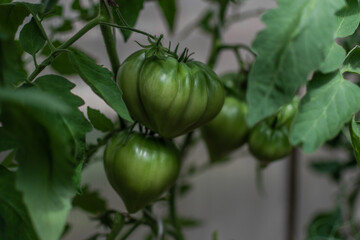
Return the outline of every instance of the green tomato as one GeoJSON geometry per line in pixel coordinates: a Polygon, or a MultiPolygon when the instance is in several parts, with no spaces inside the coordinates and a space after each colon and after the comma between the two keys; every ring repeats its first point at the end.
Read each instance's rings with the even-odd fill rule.
{"type": "Polygon", "coordinates": [[[298,111],[299,104],[300,102],[300,98],[297,96],[295,96],[291,102],[281,107],[278,113],[277,114],[277,124],[275,124],[279,127],[285,125],[289,128],[295,116],[298,111]]]}
{"type": "Polygon", "coordinates": [[[237,98],[229,96],[225,98],[224,104],[219,114],[211,121],[207,124],[201,128],[201,131],[209,152],[211,161],[215,162],[223,160],[230,152],[240,147],[246,140],[248,132],[248,128],[246,124],[246,117],[248,110],[246,103],[237,99],[237,98]]]}
{"type": "Polygon", "coordinates": [[[133,118],[155,132],[166,138],[173,138],[179,136],[203,125],[215,117],[221,109],[224,102],[224,91],[222,83],[214,72],[208,66],[196,61],[180,62],[173,57],[167,56],[162,57],[146,55],[146,50],[141,50],[134,53],[125,60],[118,71],[117,80],[119,86],[123,92],[123,98],[133,118]]]}
{"type": "Polygon", "coordinates": [[[261,122],[252,129],[249,136],[248,143],[249,151],[261,162],[265,164],[282,158],[290,154],[292,150],[292,147],[289,141],[288,136],[288,130],[286,126],[284,126],[277,128],[273,127],[271,121],[265,121],[267,120],[261,122]]]}
{"type": "Polygon", "coordinates": [[[104,155],[104,166],[107,177],[111,185],[122,199],[129,213],[133,213],[143,208],[149,203],[157,199],[169,188],[174,184],[179,174],[180,168],[180,155],[173,143],[162,138],[152,136],[148,136],[138,133],[129,133],[125,131],[110,141],[106,148],[104,155]]]}

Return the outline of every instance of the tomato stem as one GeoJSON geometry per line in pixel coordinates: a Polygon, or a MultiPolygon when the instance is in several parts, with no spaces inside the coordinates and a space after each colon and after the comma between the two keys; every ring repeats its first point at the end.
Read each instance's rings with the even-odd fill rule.
{"type": "Polygon", "coordinates": [[[135,223],[120,239],[121,240],[125,240],[140,226],[143,222],[144,221],[140,220],[136,222],[135,223]]]}
{"type": "Polygon", "coordinates": [[[169,203],[169,208],[170,220],[172,224],[175,229],[175,236],[174,236],[176,240],[184,240],[184,237],[182,232],[181,225],[178,220],[176,208],[176,184],[170,189],[169,194],[170,192],[169,203]]]}
{"type": "Polygon", "coordinates": [[[111,64],[112,70],[112,71],[114,74],[114,80],[116,75],[116,74],[120,66],[120,61],[117,52],[115,41],[115,36],[112,32],[112,31],[111,27],[102,25],[100,27],[103,38],[108,56],[111,64]]]}
{"type": "Polygon", "coordinates": [[[143,31],[133,28],[126,26],[122,26],[115,24],[102,21],[101,20],[100,24],[103,25],[115,27],[121,29],[127,30],[141,34],[142,34],[149,37],[150,38],[154,40],[158,40],[157,39],[155,36],[143,31]]]}
{"type": "Polygon", "coordinates": [[[80,38],[84,35],[90,30],[99,24],[102,19],[102,17],[96,17],[87,24],[78,32],[72,36],[72,37],[57,48],[44,60],[38,66],[31,74],[28,78],[27,80],[28,82],[32,82],[36,77],[39,73],[41,73],[43,69],[47,66],[51,64],[51,63],[61,52],[69,47],[80,38]]]}

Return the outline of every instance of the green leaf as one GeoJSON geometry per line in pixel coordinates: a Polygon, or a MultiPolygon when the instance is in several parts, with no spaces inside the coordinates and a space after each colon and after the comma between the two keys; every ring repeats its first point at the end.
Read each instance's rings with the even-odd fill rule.
{"type": "Polygon", "coordinates": [[[43,12],[46,13],[52,10],[56,5],[58,1],[59,0],[42,0],[43,6],[44,4],[43,12]]]}
{"type": "Polygon", "coordinates": [[[90,121],[94,127],[95,128],[103,132],[108,132],[112,130],[113,130],[114,126],[111,120],[107,118],[104,114],[102,114],[99,110],[88,107],[87,110],[88,116],[90,121]]]}
{"type": "Polygon", "coordinates": [[[318,173],[322,174],[326,174],[330,176],[331,178],[337,182],[339,182],[343,168],[344,168],[342,163],[339,161],[333,160],[329,160],[331,161],[315,161],[311,162],[310,167],[312,170],[318,173]]]}
{"type": "Polygon", "coordinates": [[[22,24],[24,20],[30,13],[35,15],[41,8],[41,4],[35,4],[20,2],[14,2],[12,3],[4,4],[0,5],[0,39],[6,40],[13,39],[18,27],[22,24]]]}
{"type": "Polygon", "coordinates": [[[107,204],[105,200],[100,196],[98,191],[90,190],[88,185],[87,187],[87,185],[82,188],[81,194],[76,195],[74,198],[72,203],[73,207],[76,207],[81,209],[87,212],[95,215],[106,211],[107,207],[107,204]]]}
{"type": "MultiPolygon", "coordinates": [[[[66,53],[63,53],[59,55],[52,61],[50,66],[58,73],[62,74],[63,75],[72,75],[77,73],[77,72],[73,67],[66,53]]],[[[49,56],[51,53],[51,51],[48,45],[47,45],[42,49],[41,53],[42,55],[49,56]]],[[[63,43],[57,40],[53,42],[54,47],[58,47],[63,43]]],[[[67,49],[71,51],[72,51],[77,48],[74,47],[71,47],[67,49]]]]}
{"type": "Polygon", "coordinates": [[[170,31],[173,32],[175,20],[176,18],[176,13],[177,9],[176,4],[176,0],[158,0],[159,5],[164,15],[169,27],[170,31]]]}
{"type": "Polygon", "coordinates": [[[12,167],[16,167],[19,166],[15,163],[13,161],[15,154],[16,151],[14,150],[10,152],[2,162],[1,165],[8,169],[12,167]]]}
{"type": "Polygon", "coordinates": [[[2,93],[0,89],[0,99],[3,102],[1,120],[5,129],[15,138],[17,143],[16,156],[16,160],[19,164],[17,175],[16,187],[23,193],[24,202],[27,207],[35,229],[38,235],[41,240],[55,239],[59,239],[66,223],[67,215],[71,207],[71,199],[74,194],[76,189],[74,185],[73,179],[76,174],[76,169],[78,165],[76,158],[77,154],[73,133],[62,114],[71,113],[71,108],[65,103],[58,99],[62,96],[61,92],[56,93],[60,96],[55,97],[43,92],[36,87],[13,91],[11,95],[2,93]]]}
{"type": "Polygon", "coordinates": [[[359,166],[360,164],[360,123],[355,121],[355,117],[353,117],[351,124],[350,123],[349,127],[351,138],[352,143],[356,159],[358,163],[359,166]]]}
{"type": "Polygon", "coordinates": [[[24,63],[22,59],[23,51],[17,42],[10,40],[0,40],[0,84],[9,87],[13,87],[19,83],[25,81],[27,77],[27,74],[24,67],[24,63]]]}
{"type": "Polygon", "coordinates": [[[310,72],[319,68],[324,59],[325,54],[324,51],[330,47],[332,43],[336,29],[336,20],[335,13],[344,6],[344,1],[334,0],[299,0],[295,1],[285,0],[281,0],[277,9],[271,10],[264,14],[262,20],[268,27],[258,34],[252,46],[255,51],[258,55],[254,64],[250,72],[248,85],[247,100],[249,107],[248,124],[252,126],[261,120],[273,114],[283,105],[290,102],[299,87],[305,83],[310,72]]]}
{"type": "Polygon", "coordinates": [[[13,140],[15,139],[12,139],[10,134],[2,127],[0,127],[0,152],[7,150],[12,149],[16,147],[16,141],[13,140]]]}
{"type": "Polygon", "coordinates": [[[306,240],[327,239],[343,239],[341,238],[340,238],[339,229],[341,225],[342,220],[341,217],[341,209],[337,208],[331,211],[319,213],[312,219],[308,227],[306,240]]]}
{"type": "Polygon", "coordinates": [[[335,35],[337,38],[341,38],[349,36],[353,34],[357,28],[359,24],[360,20],[360,9],[358,0],[346,0],[347,4],[345,7],[336,14],[337,18],[337,30],[335,35]]]}
{"type": "Polygon", "coordinates": [[[326,56],[324,61],[319,68],[319,70],[323,73],[328,73],[334,71],[340,67],[343,62],[346,56],[346,51],[339,45],[334,41],[333,44],[324,52],[327,52],[326,56]]]}
{"type": "Polygon", "coordinates": [[[26,24],[21,30],[19,38],[20,44],[24,51],[34,56],[44,45],[46,40],[45,39],[42,34],[34,18],[31,18],[31,21],[26,24]]]}
{"type": "Polygon", "coordinates": [[[38,238],[35,232],[32,224],[27,210],[23,202],[22,198],[22,194],[16,189],[15,184],[15,173],[8,171],[4,167],[0,165],[0,239],[13,240],[37,240],[38,238]]]}
{"type": "Polygon", "coordinates": [[[71,62],[81,77],[91,88],[96,94],[100,97],[111,107],[123,118],[128,121],[133,122],[130,116],[126,106],[122,98],[122,92],[114,81],[112,72],[105,68],[98,65],[91,59],[83,53],[79,51],[75,51],[68,56],[71,62]]]}
{"type": "Polygon", "coordinates": [[[106,240],[115,240],[118,234],[119,234],[125,223],[125,219],[124,218],[119,212],[115,213],[114,220],[112,227],[112,229],[110,233],[107,237],[106,240]]]}
{"type": "Polygon", "coordinates": [[[308,84],[307,93],[300,103],[300,108],[298,113],[294,118],[290,133],[290,140],[293,145],[302,144],[302,149],[306,152],[312,152],[327,140],[331,139],[337,135],[339,131],[343,128],[345,123],[349,121],[354,113],[360,109],[360,105],[358,103],[358,99],[360,99],[360,88],[351,82],[344,79],[339,71],[327,74],[316,73],[313,78],[308,84]]]}
{"type": "Polygon", "coordinates": [[[20,89],[0,88],[0,103],[5,102],[10,102],[18,105],[22,105],[27,106],[40,110],[45,109],[53,113],[66,114],[70,112],[70,107],[66,104],[55,97],[54,96],[36,89],[31,88],[29,89],[20,89]]]}
{"type": "Polygon", "coordinates": [[[349,52],[343,64],[343,66],[341,70],[342,73],[347,72],[355,73],[356,74],[360,74],[360,47],[358,46],[356,46],[349,52]]]}
{"type": "Polygon", "coordinates": [[[92,126],[85,117],[84,115],[79,109],[80,106],[84,105],[84,101],[79,97],[71,93],[71,89],[75,88],[75,85],[63,77],[55,75],[46,75],[36,79],[35,84],[39,88],[55,97],[60,101],[66,104],[71,107],[71,111],[66,114],[61,116],[64,122],[75,141],[76,145],[76,158],[80,161],[82,161],[84,156],[85,150],[85,139],[86,133],[92,130],[92,126]]]}
{"type": "MultiPolygon", "coordinates": [[[[360,18],[360,9],[359,5],[358,0],[347,0],[347,5],[341,10],[336,14],[337,18],[337,29],[335,33],[335,38],[342,38],[350,35],[354,33],[357,28],[359,24],[360,18]]],[[[324,61],[320,67],[319,70],[324,73],[328,73],[333,71],[339,68],[344,60],[346,55],[346,51],[334,41],[331,47],[326,50],[326,57],[324,61]]]]}
{"type": "MultiPolygon", "coordinates": [[[[119,7],[117,8],[113,7],[113,14],[115,22],[119,25],[123,25],[127,26],[134,27],[137,21],[139,14],[143,7],[144,1],[145,0],[116,0],[117,3],[119,7]]],[[[121,29],[121,32],[125,40],[126,42],[130,36],[132,32],[130,31],[121,29]]]]}

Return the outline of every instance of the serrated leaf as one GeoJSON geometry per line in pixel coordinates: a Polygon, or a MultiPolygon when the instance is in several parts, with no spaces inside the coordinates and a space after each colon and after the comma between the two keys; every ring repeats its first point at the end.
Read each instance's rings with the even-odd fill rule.
{"type": "Polygon", "coordinates": [[[75,51],[68,55],[71,62],[81,77],[91,88],[94,92],[96,94],[100,97],[111,107],[123,118],[128,121],[133,122],[133,121],[122,98],[122,92],[114,81],[112,72],[105,68],[96,64],[95,62],[83,53],[79,51],[75,51]]]}
{"type": "Polygon", "coordinates": [[[13,240],[37,240],[38,238],[35,232],[32,224],[27,210],[23,202],[22,198],[22,194],[16,189],[15,184],[15,173],[8,171],[7,169],[0,165],[0,239],[13,240]]]}
{"type": "Polygon", "coordinates": [[[72,203],[73,207],[76,207],[81,209],[87,212],[95,215],[104,212],[107,208],[107,204],[105,200],[100,196],[98,191],[90,190],[88,185],[87,187],[87,185],[82,188],[81,194],[76,195],[74,198],[72,203]]]}
{"type": "Polygon", "coordinates": [[[99,110],[88,107],[87,110],[88,116],[90,121],[94,127],[95,128],[103,132],[107,132],[113,130],[114,126],[111,120],[107,118],[104,114],[102,114],[99,110]]]}
{"type": "Polygon", "coordinates": [[[34,18],[31,18],[30,22],[24,25],[24,26],[20,32],[20,34],[19,38],[20,44],[24,51],[34,56],[44,45],[46,40],[45,39],[42,34],[34,18]]]}
{"type": "MultiPolygon", "coordinates": [[[[337,29],[335,33],[335,38],[345,37],[350,35],[354,33],[357,28],[359,24],[360,18],[360,10],[358,0],[347,0],[347,5],[341,10],[336,14],[337,24],[337,29]]],[[[344,60],[346,55],[345,49],[339,45],[334,41],[332,46],[325,51],[326,57],[323,63],[320,67],[319,70],[324,73],[328,73],[334,71],[339,68],[344,60]]]]}
{"type": "Polygon", "coordinates": [[[159,5],[163,13],[168,24],[168,26],[170,30],[170,32],[173,32],[177,9],[176,4],[176,0],[158,0],[159,5]]]}
{"type": "MultiPolygon", "coordinates": [[[[115,22],[119,25],[123,25],[127,26],[134,27],[136,23],[140,12],[143,8],[144,0],[116,0],[117,3],[119,7],[117,8],[113,8],[113,14],[115,22]]],[[[121,32],[125,40],[126,42],[130,36],[132,32],[127,30],[121,29],[121,32]]]]}
{"type": "Polygon", "coordinates": [[[360,123],[355,121],[355,116],[352,120],[351,124],[349,126],[350,134],[353,147],[353,148],[358,165],[360,165],[360,123]]]}
{"type": "Polygon", "coordinates": [[[17,42],[10,40],[0,40],[0,85],[3,85],[7,87],[14,87],[18,83],[26,80],[27,74],[24,67],[24,63],[22,59],[23,51],[17,42]]]}
{"type": "Polygon", "coordinates": [[[0,89],[0,99],[4,102],[2,111],[1,120],[3,126],[16,140],[17,144],[16,155],[16,159],[19,164],[16,186],[23,194],[23,198],[27,207],[35,229],[38,235],[41,240],[55,239],[59,239],[66,223],[67,215],[71,207],[71,198],[75,194],[76,188],[73,179],[76,174],[76,169],[78,165],[76,158],[77,152],[73,134],[70,130],[69,125],[65,123],[63,115],[67,113],[71,114],[71,108],[64,102],[60,100],[62,93],[58,92],[59,96],[55,97],[42,91],[37,87],[33,87],[25,89],[13,91],[11,95],[2,94],[0,89]]]}
{"type": "Polygon", "coordinates": [[[22,2],[11,2],[13,3],[4,4],[0,5],[0,39],[6,40],[13,39],[16,32],[18,28],[23,22],[26,16],[30,14],[36,14],[40,10],[41,6],[40,4],[34,4],[22,2]]]}
{"type": "Polygon", "coordinates": [[[328,49],[332,43],[336,29],[336,22],[335,13],[344,6],[344,1],[334,0],[307,0],[287,1],[283,0],[279,1],[279,7],[264,14],[262,20],[267,25],[266,29],[260,32],[257,36],[252,47],[258,55],[256,60],[250,72],[248,85],[247,100],[249,107],[248,124],[252,126],[259,121],[274,113],[283,105],[290,102],[299,87],[305,83],[310,72],[317,69],[321,64],[324,59],[324,49],[328,49]]]}
{"type": "Polygon", "coordinates": [[[349,52],[343,64],[343,66],[341,70],[342,73],[347,72],[355,73],[356,74],[360,74],[360,47],[358,46],[356,46],[349,52]]]}
{"type": "Polygon", "coordinates": [[[349,81],[345,80],[340,72],[337,71],[326,75],[319,73],[315,74],[313,78],[308,84],[307,93],[301,102],[298,114],[295,116],[290,133],[290,140],[293,145],[301,144],[302,149],[306,152],[311,152],[315,150],[327,140],[331,139],[337,135],[340,130],[344,127],[344,124],[350,120],[352,115],[360,109],[360,105],[358,104],[360,97],[360,88],[349,81]]]}
{"type": "Polygon", "coordinates": [[[85,117],[83,113],[78,108],[83,105],[84,101],[79,97],[71,93],[71,89],[75,88],[75,85],[63,77],[55,75],[46,75],[36,79],[35,84],[39,88],[45,92],[51,94],[66,104],[71,107],[71,111],[65,115],[62,116],[62,120],[64,121],[76,143],[76,158],[80,161],[82,161],[85,150],[85,139],[86,133],[92,130],[92,127],[85,117]]]}

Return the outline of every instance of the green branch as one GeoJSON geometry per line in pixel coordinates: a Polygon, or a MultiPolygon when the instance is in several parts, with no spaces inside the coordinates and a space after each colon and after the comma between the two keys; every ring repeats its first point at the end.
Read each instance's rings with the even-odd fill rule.
{"type": "Polygon", "coordinates": [[[117,52],[116,48],[115,37],[112,32],[112,29],[108,26],[100,25],[102,26],[100,26],[103,38],[106,48],[107,53],[111,64],[112,70],[115,76],[120,66],[120,61],[117,52]]]}
{"type": "Polygon", "coordinates": [[[84,26],[81,30],[72,36],[72,37],[57,48],[42,62],[35,69],[28,78],[27,81],[29,82],[33,81],[36,77],[46,66],[50,65],[53,60],[62,52],[69,47],[75,42],[88,32],[90,30],[96,26],[102,21],[102,17],[97,17],[84,26]]]}

